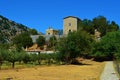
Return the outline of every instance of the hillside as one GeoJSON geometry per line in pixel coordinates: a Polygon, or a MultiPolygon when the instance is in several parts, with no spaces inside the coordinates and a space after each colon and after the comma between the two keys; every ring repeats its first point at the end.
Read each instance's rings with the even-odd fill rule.
{"type": "Polygon", "coordinates": [[[21,33],[29,30],[30,29],[26,26],[22,24],[17,23],[6,18],[0,15],[0,43],[6,43],[10,42],[13,37],[18,34],[22,34],[21,33]]]}

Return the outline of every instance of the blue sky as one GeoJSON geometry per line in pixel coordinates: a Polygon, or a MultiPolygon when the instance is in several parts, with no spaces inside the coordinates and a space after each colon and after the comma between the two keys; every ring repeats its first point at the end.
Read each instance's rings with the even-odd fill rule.
{"type": "Polygon", "coordinates": [[[108,20],[112,21],[113,20],[118,24],[120,25],[120,0],[0,0],[0,15],[3,15],[5,17],[9,18],[9,19],[19,23],[21,23],[31,28],[35,28],[36,29],[40,32],[41,32],[45,33],[46,29],[50,26],[51,26],[55,29],[63,29],[63,18],[67,16],[74,16],[78,17],[83,20],[84,19],[93,19],[93,18],[98,16],[101,15],[105,16],[108,20]]]}

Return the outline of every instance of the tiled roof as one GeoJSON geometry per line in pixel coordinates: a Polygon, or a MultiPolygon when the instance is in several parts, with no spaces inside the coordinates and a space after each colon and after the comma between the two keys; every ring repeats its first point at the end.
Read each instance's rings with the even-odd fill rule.
{"type": "Polygon", "coordinates": [[[68,16],[62,19],[71,18],[69,17],[75,18],[79,20],[81,20],[77,17],[73,16],[68,16]]]}

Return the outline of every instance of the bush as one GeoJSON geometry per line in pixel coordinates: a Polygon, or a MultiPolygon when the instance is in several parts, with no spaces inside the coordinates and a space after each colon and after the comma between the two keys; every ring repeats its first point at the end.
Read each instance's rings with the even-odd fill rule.
{"type": "Polygon", "coordinates": [[[30,59],[30,55],[26,53],[25,53],[23,58],[23,62],[26,63],[30,62],[31,60],[30,59]]]}
{"type": "Polygon", "coordinates": [[[120,31],[117,31],[113,32],[107,33],[104,37],[103,36],[100,42],[97,42],[93,44],[92,56],[93,55],[95,57],[99,57],[103,59],[104,59],[104,58],[109,60],[113,60],[113,58],[120,58],[119,55],[120,57],[120,31]]]}

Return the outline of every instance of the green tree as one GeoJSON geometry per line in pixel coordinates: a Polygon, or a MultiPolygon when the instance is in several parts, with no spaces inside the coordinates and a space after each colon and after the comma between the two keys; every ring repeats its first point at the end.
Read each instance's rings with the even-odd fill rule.
{"type": "Polygon", "coordinates": [[[55,36],[51,36],[49,40],[49,46],[50,48],[55,49],[56,43],[57,45],[57,40],[55,36]]]}
{"type": "Polygon", "coordinates": [[[27,52],[21,51],[16,53],[18,53],[18,60],[20,64],[23,60],[24,56],[26,53],[27,52]]]}
{"type": "Polygon", "coordinates": [[[10,49],[10,44],[6,43],[4,43],[2,44],[1,42],[0,47],[0,70],[1,68],[1,67],[5,60],[6,62],[8,55],[8,49],[10,49]]]}
{"type": "Polygon", "coordinates": [[[52,53],[50,54],[40,54],[41,58],[41,60],[44,60],[47,64],[48,65],[53,64],[57,59],[56,60],[57,56],[56,58],[56,53],[52,53]]]}
{"type": "Polygon", "coordinates": [[[11,62],[12,64],[12,68],[16,67],[15,66],[15,62],[18,61],[18,56],[19,58],[18,53],[18,52],[14,50],[10,50],[12,51],[8,51],[7,55],[6,58],[7,56],[7,61],[11,62]]]}
{"type": "Polygon", "coordinates": [[[30,54],[30,59],[32,62],[36,62],[38,59],[38,54],[34,53],[32,54],[30,54]]]}
{"type": "Polygon", "coordinates": [[[39,66],[41,63],[41,53],[39,52],[36,57],[36,58],[38,61],[39,66]]]}
{"type": "Polygon", "coordinates": [[[3,49],[0,49],[0,70],[3,63],[6,59],[7,55],[7,50],[3,49]]]}
{"type": "Polygon", "coordinates": [[[38,33],[36,29],[30,29],[29,32],[31,35],[38,35],[38,33]]]}
{"type": "Polygon", "coordinates": [[[94,26],[94,25],[91,20],[85,19],[81,21],[79,27],[80,28],[81,28],[87,32],[91,34],[94,34],[94,30],[95,30],[93,26],[94,26]]]}
{"type": "Polygon", "coordinates": [[[119,28],[118,24],[116,24],[113,20],[110,25],[109,23],[108,31],[107,29],[108,32],[117,31],[119,28]]]}
{"type": "Polygon", "coordinates": [[[84,30],[88,33],[90,34],[94,34],[94,30],[96,29],[101,33],[101,37],[102,36],[106,35],[107,32],[117,31],[119,29],[119,25],[114,22],[116,21],[113,21],[111,22],[106,19],[106,17],[102,16],[98,16],[96,17],[92,19],[94,20],[91,20],[85,19],[78,22],[78,24],[79,28],[84,30]]]}
{"type": "Polygon", "coordinates": [[[100,42],[96,42],[94,45],[93,51],[92,54],[97,57],[99,58],[103,58],[104,59],[105,58],[113,60],[111,59],[120,57],[120,31],[114,31],[116,32],[111,32],[107,33],[104,37],[103,36],[100,42]]]}
{"type": "Polygon", "coordinates": [[[32,39],[28,33],[22,33],[22,34],[15,36],[15,38],[13,40],[13,45],[14,43],[17,47],[17,50],[21,50],[23,48],[21,47],[26,48],[26,45],[28,47],[32,45],[33,44],[32,39]]]}
{"type": "Polygon", "coordinates": [[[1,67],[3,63],[4,59],[2,53],[0,51],[0,70],[1,68],[1,67]]]}
{"type": "Polygon", "coordinates": [[[45,46],[45,38],[43,36],[39,36],[37,40],[36,38],[36,44],[37,42],[38,46],[43,47],[44,44],[45,46]]]}
{"type": "Polygon", "coordinates": [[[1,43],[0,46],[1,51],[2,49],[5,50],[6,48],[6,50],[10,48],[11,44],[7,43],[1,43]]]}
{"type": "Polygon", "coordinates": [[[61,59],[67,63],[69,64],[72,63],[72,62],[75,58],[84,56],[88,54],[91,50],[91,42],[92,40],[90,36],[84,31],[76,31],[78,32],[73,32],[69,34],[66,38],[62,38],[59,42],[58,46],[58,50],[61,54],[62,56],[61,55],[62,58],[61,59]]]}
{"type": "Polygon", "coordinates": [[[27,63],[31,61],[31,57],[30,54],[26,53],[25,53],[23,57],[23,62],[27,64],[27,63]]]}
{"type": "Polygon", "coordinates": [[[94,28],[101,32],[101,36],[104,36],[106,34],[108,26],[108,22],[106,18],[103,16],[99,16],[93,19],[94,28]]]}

